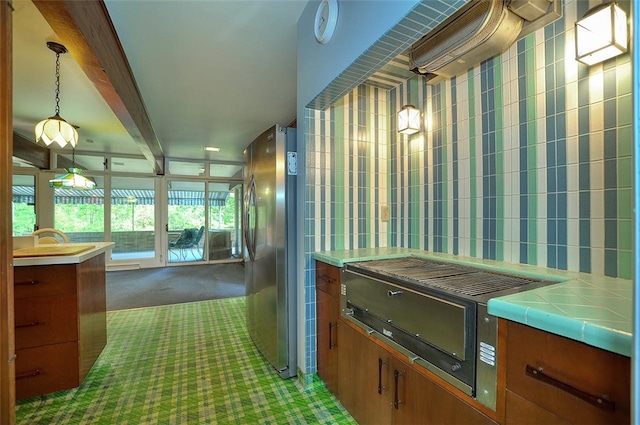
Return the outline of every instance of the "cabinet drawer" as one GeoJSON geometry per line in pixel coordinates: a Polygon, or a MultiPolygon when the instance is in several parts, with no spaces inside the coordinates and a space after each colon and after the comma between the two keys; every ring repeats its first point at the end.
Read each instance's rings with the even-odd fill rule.
{"type": "Polygon", "coordinates": [[[630,358],[513,322],[508,322],[506,347],[507,353],[507,388],[514,393],[571,423],[599,423],[606,424],[629,423],[630,417],[630,358]]]}
{"type": "Polygon", "coordinates": [[[78,350],[77,343],[72,343],[57,344],[34,348],[25,349],[16,351],[15,367],[16,371],[16,399],[22,399],[43,394],[69,389],[79,386],[78,369],[77,365],[78,357],[78,350]]]}
{"type": "Polygon", "coordinates": [[[340,296],[341,269],[323,262],[317,261],[316,264],[316,287],[317,289],[327,293],[338,300],[340,296]]]}
{"type": "Polygon", "coordinates": [[[26,298],[15,300],[15,339],[16,349],[20,349],[64,342],[74,341],[78,339],[76,295],[55,295],[57,296],[26,298]]]}
{"type": "Polygon", "coordinates": [[[67,265],[27,266],[14,267],[14,295],[15,299],[38,296],[44,296],[68,293],[74,293],[76,290],[76,264],[69,264],[67,265]]]}

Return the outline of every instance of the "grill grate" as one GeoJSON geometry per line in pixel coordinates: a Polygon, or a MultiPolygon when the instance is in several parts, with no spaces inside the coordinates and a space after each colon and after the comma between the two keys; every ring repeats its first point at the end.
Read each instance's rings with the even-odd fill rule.
{"type": "Polygon", "coordinates": [[[483,271],[470,267],[455,265],[414,257],[407,257],[398,259],[381,260],[353,263],[349,267],[363,269],[380,276],[389,276],[423,286],[438,288],[469,296],[477,296],[519,287],[538,281],[521,277],[483,271]]]}

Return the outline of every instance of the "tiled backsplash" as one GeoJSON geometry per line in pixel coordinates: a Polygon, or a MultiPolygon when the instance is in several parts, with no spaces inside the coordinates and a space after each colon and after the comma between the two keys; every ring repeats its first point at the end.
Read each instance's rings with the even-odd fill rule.
{"type": "MultiPolygon", "coordinates": [[[[588,10],[589,2],[569,1],[564,4],[563,18],[517,42],[504,54],[474,67],[467,73],[435,85],[427,85],[422,77],[415,76],[389,91],[364,84],[324,111],[306,110],[305,124],[307,193],[305,207],[305,234],[307,306],[314,304],[312,255],[314,251],[384,246],[397,246],[612,276],[631,278],[632,269],[632,129],[631,64],[628,54],[589,68],[574,60],[573,23],[588,10]],[[396,132],[395,114],[405,104],[417,105],[423,114],[423,131],[411,137],[396,132]],[[389,205],[390,222],[381,221],[381,208],[389,205]]],[[[315,336],[315,320],[307,320],[307,337],[315,336]]],[[[307,355],[314,365],[315,347],[309,338],[307,355]]]]}

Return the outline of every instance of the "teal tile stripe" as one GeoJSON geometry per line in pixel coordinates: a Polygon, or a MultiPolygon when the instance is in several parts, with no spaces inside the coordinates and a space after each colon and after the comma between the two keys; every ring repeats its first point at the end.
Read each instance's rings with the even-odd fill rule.
{"type": "Polygon", "coordinates": [[[503,83],[503,76],[502,61],[497,59],[494,62],[494,81],[492,82],[494,89],[495,121],[496,174],[495,187],[496,202],[495,219],[495,239],[496,237],[494,259],[501,261],[505,259],[504,253],[505,237],[505,233],[504,229],[505,225],[505,163],[504,130],[503,83]]]}
{"type": "Polygon", "coordinates": [[[469,170],[470,176],[470,195],[469,200],[470,204],[469,213],[469,225],[470,229],[469,236],[470,243],[469,250],[470,257],[478,257],[477,246],[478,241],[477,216],[477,202],[478,198],[477,189],[477,157],[476,146],[477,142],[476,129],[477,128],[475,106],[476,101],[475,94],[475,74],[473,69],[468,71],[469,115],[469,160],[470,166],[469,170]]]}

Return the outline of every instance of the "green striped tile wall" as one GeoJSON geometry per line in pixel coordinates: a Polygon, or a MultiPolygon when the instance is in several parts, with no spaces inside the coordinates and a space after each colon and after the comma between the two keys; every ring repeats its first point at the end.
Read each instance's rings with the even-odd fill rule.
{"type": "MultiPolygon", "coordinates": [[[[501,55],[480,64],[454,78],[432,86],[416,75],[388,90],[381,87],[379,74],[370,85],[362,85],[323,111],[307,109],[304,123],[307,173],[306,232],[307,306],[315,304],[312,252],[378,246],[398,246],[626,278],[632,277],[632,132],[631,63],[628,54],[588,68],[574,60],[574,22],[588,10],[589,2],[570,0],[563,3],[563,18],[517,42],[501,55]],[[397,134],[394,114],[405,104],[418,105],[423,113],[423,132],[410,136],[397,134]],[[381,205],[390,205],[391,221],[380,221],[381,205]]],[[[315,319],[308,316],[307,369],[315,369],[315,319]]]]}

